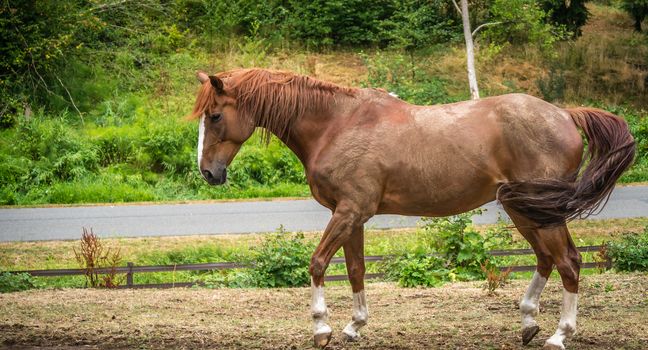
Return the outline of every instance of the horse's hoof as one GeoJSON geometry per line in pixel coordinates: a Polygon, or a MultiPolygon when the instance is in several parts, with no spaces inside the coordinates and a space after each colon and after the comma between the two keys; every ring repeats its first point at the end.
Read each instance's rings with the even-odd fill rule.
{"type": "Polygon", "coordinates": [[[324,333],[314,334],[314,346],[318,348],[324,348],[328,345],[330,341],[332,336],[332,332],[328,332],[324,333]]]}
{"type": "Polygon", "coordinates": [[[345,331],[343,331],[344,337],[346,342],[355,342],[360,340],[360,334],[356,332],[355,332],[352,334],[348,333],[345,331]]]}
{"type": "Polygon", "coordinates": [[[535,325],[527,328],[522,329],[522,341],[523,345],[527,345],[539,332],[540,330],[539,326],[535,325]]]}
{"type": "Polygon", "coordinates": [[[562,344],[560,345],[553,344],[549,343],[545,343],[543,347],[543,350],[565,350],[565,348],[562,344]]]}

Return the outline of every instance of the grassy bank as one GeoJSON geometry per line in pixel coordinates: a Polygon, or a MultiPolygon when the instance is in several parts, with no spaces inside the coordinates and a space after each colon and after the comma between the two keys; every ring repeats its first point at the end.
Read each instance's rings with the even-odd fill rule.
{"type": "MultiPolygon", "coordinates": [[[[275,139],[266,149],[256,135],[246,143],[230,168],[227,187],[208,187],[200,177],[195,167],[197,134],[196,124],[182,119],[191,110],[197,86],[193,73],[197,68],[212,72],[252,66],[289,70],[344,85],[382,87],[394,92],[407,101],[419,104],[438,104],[468,99],[462,44],[453,41],[427,46],[418,50],[380,49],[368,46],[362,49],[340,48],[315,52],[296,45],[281,45],[261,35],[249,35],[221,41],[209,51],[200,46],[174,44],[163,50],[144,51],[130,46],[116,47],[94,61],[70,62],[69,68],[78,73],[68,86],[82,111],[78,113],[72,108],[59,112],[36,108],[28,114],[16,116],[12,126],[0,129],[0,204],[11,205],[62,203],[101,203],[205,199],[305,196],[309,193],[301,164],[287,148],[275,139]]],[[[648,54],[648,36],[632,32],[632,23],[627,14],[613,7],[591,4],[591,20],[583,28],[583,36],[572,42],[559,42],[549,54],[531,44],[493,45],[477,37],[477,67],[482,96],[524,91],[564,106],[585,105],[601,107],[620,115],[628,121],[638,142],[638,161],[620,181],[628,183],[648,180],[648,123],[645,58],[648,54]]]]}

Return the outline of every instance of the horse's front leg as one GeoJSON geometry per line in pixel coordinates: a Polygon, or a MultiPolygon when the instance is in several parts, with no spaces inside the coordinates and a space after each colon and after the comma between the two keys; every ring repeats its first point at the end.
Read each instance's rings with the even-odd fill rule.
{"type": "Polygon", "coordinates": [[[312,284],[312,300],[311,309],[314,326],[314,344],[318,347],[325,347],[331,339],[332,331],[330,327],[327,323],[328,317],[328,312],[324,296],[324,275],[332,257],[339,249],[343,245],[348,242],[354,232],[362,232],[363,224],[369,218],[359,214],[359,208],[341,204],[336,208],[332,218],[327,227],[319,244],[312,257],[311,262],[310,269],[312,284]]]}
{"type": "Polygon", "coordinates": [[[348,276],[352,287],[353,297],[352,321],[347,324],[343,331],[348,341],[355,341],[360,338],[359,329],[366,325],[368,318],[368,311],[364,287],[365,264],[364,257],[364,236],[363,227],[359,227],[353,233],[348,242],[343,245],[345,257],[348,276]]]}

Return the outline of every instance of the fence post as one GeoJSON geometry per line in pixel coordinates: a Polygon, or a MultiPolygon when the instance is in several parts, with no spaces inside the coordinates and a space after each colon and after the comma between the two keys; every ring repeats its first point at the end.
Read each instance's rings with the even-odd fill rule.
{"type": "Polygon", "coordinates": [[[606,253],[606,257],[605,268],[606,270],[610,270],[612,267],[612,258],[607,254],[606,253]]]}
{"type": "Polygon", "coordinates": [[[130,289],[133,285],[133,268],[134,264],[131,262],[127,262],[127,265],[129,269],[128,273],[126,275],[127,285],[130,289]]]}

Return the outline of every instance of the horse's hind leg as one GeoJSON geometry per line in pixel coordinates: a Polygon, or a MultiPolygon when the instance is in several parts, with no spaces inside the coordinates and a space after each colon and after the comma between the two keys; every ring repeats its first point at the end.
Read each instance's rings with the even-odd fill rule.
{"type": "Polygon", "coordinates": [[[539,233],[548,251],[550,252],[555,265],[561,277],[563,285],[563,301],[560,321],[556,332],[545,343],[544,349],[565,349],[564,340],[576,332],[576,324],[578,293],[579,276],[581,263],[581,257],[572,240],[565,224],[561,226],[544,229],[540,229],[539,233]]]}
{"type": "Polygon", "coordinates": [[[348,275],[351,284],[353,295],[353,302],[352,321],[347,324],[343,331],[348,341],[355,341],[360,338],[359,329],[367,324],[368,316],[368,312],[364,287],[365,262],[364,259],[364,233],[362,227],[356,227],[348,242],[343,245],[348,275]]]}
{"type": "Polygon", "coordinates": [[[520,231],[532,245],[538,257],[538,269],[530,286],[520,306],[523,317],[523,336],[525,327],[525,316],[538,312],[531,309],[537,307],[537,301],[551,270],[551,264],[555,265],[561,277],[563,286],[563,302],[560,321],[556,333],[545,342],[545,349],[565,349],[563,342],[568,337],[574,334],[576,330],[576,321],[579,277],[581,261],[580,255],[576,248],[565,224],[551,227],[540,227],[529,220],[509,210],[509,214],[520,231]]]}
{"type": "Polygon", "coordinates": [[[553,269],[553,260],[548,252],[543,251],[542,246],[538,239],[537,225],[524,217],[507,208],[507,212],[515,224],[518,230],[522,235],[531,245],[537,257],[537,266],[529,286],[519,305],[522,321],[522,341],[525,346],[536,336],[540,329],[534,318],[539,312],[539,304],[540,296],[553,269]]]}

